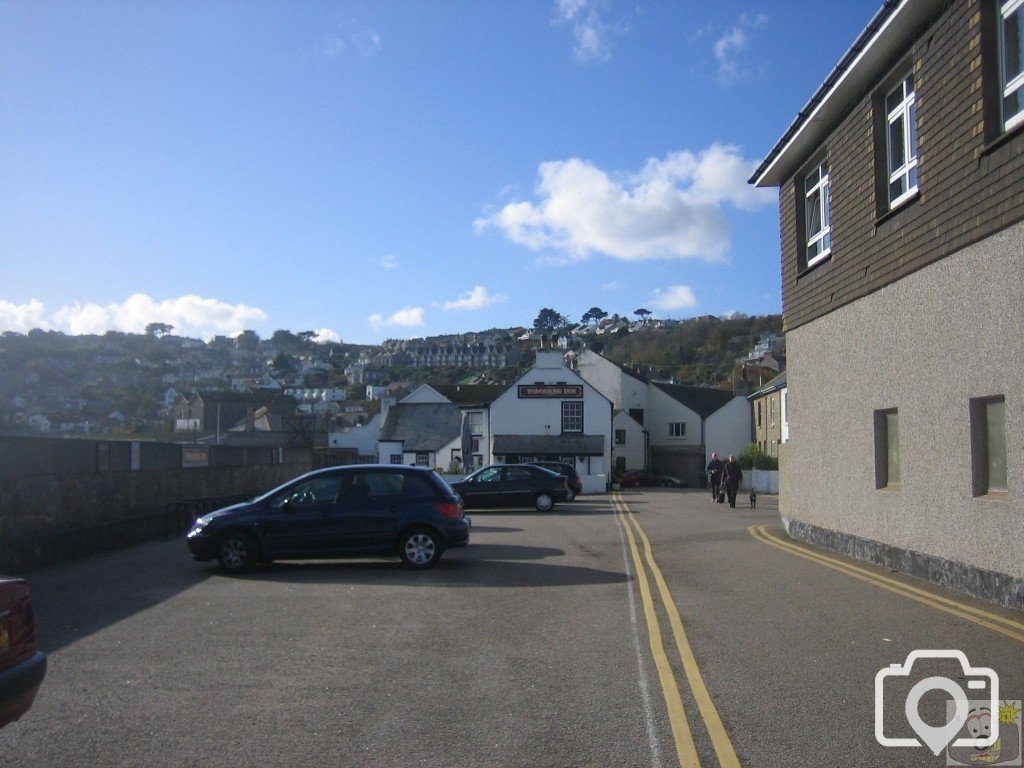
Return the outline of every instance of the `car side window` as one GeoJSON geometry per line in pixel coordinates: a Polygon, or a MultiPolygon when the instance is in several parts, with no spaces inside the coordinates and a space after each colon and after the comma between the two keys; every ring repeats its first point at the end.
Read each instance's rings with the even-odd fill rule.
{"type": "Polygon", "coordinates": [[[476,476],[475,482],[480,483],[498,483],[501,479],[501,468],[490,468],[492,469],[485,470],[476,476]]]}
{"type": "Polygon", "coordinates": [[[341,483],[341,477],[332,477],[318,478],[301,483],[290,491],[283,500],[287,500],[290,505],[294,507],[312,506],[317,504],[332,503],[337,500],[341,483]]]}
{"type": "Polygon", "coordinates": [[[528,480],[533,479],[533,474],[527,469],[523,467],[510,467],[506,469],[506,480],[512,482],[528,480]]]}
{"type": "Polygon", "coordinates": [[[404,475],[400,473],[367,472],[363,473],[353,473],[345,484],[341,496],[341,502],[356,502],[401,496],[404,484],[404,475]]]}

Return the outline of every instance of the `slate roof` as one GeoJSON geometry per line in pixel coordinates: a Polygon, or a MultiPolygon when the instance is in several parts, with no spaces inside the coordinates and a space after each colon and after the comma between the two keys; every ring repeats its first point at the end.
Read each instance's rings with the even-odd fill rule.
{"type": "Polygon", "coordinates": [[[490,405],[509,388],[503,385],[489,385],[485,384],[463,385],[457,384],[453,385],[431,384],[432,388],[452,402],[465,405],[473,404],[490,405]]]}
{"type": "Polygon", "coordinates": [[[494,435],[494,454],[549,454],[580,455],[602,455],[604,451],[604,437],[599,435],[565,434],[561,435],[494,435]]]}
{"type": "Polygon", "coordinates": [[[777,375],[770,380],[762,387],[747,397],[752,400],[783,388],[787,386],[787,379],[786,370],[777,375]]]}
{"type": "Polygon", "coordinates": [[[714,388],[652,382],[652,385],[698,414],[702,418],[707,418],[733,400],[735,395],[731,392],[714,388]]]}
{"type": "Polygon", "coordinates": [[[402,441],[404,451],[437,451],[461,435],[461,412],[457,405],[450,403],[405,403],[393,406],[389,409],[378,439],[382,441],[402,441]]]}

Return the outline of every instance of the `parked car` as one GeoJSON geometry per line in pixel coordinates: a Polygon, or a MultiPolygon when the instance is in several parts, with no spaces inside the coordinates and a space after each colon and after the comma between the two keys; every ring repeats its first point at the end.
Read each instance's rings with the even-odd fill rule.
{"type": "Polygon", "coordinates": [[[471,524],[460,499],[433,469],[400,465],[351,465],[309,472],[251,501],[214,511],[197,519],[187,534],[187,544],[195,560],[218,560],[223,570],[232,573],[248,570],[257,562],[267,563],[275,559],[307,559],[346,556],[399,556],[407,566],[417,570],[433,567],[446,549],[468,544],[471,524]]]}
{"type": "Polygon", "coordinates": [[[547,469],[565,477],[568,490],[566,501],[573,501],[576,496],[582,492],[582,480],[578,473],[573,465],[565,462],[545,461],[529,462],[529,464],[547,469]]]}
{"type": "Polygon", "coordinates": [[[665,474],[657,470],[649,469],[636,469],[625,471],[620,480],[620,486],[625,487],[684,487],[689,484],[682,479],[665,474]]]}
{"type": "Polygon", "coordinates": [[[36,626],[28,584],[23,579],[0,576],[0,727],[17,720],[29,710],[46,673],[47,657],[37,649],[36,626]]]}
{"type": "Polygon", "coordinates": [[[466,508],[534,507],[539,512],[550,511],[556,503],[568,499],[568,489],[565,478],[552,471],[533,465],[523,464],[519,465],[491,465],[476,471],[461,481],[452,483],[451,487],[463,500],[466,508]]]}

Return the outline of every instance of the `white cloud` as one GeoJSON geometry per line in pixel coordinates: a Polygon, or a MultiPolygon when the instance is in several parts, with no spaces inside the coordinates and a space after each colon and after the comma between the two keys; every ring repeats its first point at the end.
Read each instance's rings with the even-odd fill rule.
{"type": "Polygon", "coordinates": [[[173,325],[175,335],[207,337],[226,335],[240,328],[250,328],[267,320],[267,313],[262,309],[241,304],[234,305],[193,295],[158,301],[144,294],[134,294],[123,302],[104,305],[77,302],[64,306],[48,315],[42,303],[34,300],[22,306],[0,301],[0,330],[23,332],[36,328],[62,331],[73,335],[88,334],[102,334],[110,330],[131,333],[143,333],[147,325],[154,322],[173,325]]]}
{"type": "Polygon", "coordinates": [[[0,300],[0,331],[11,331],[23,334],[33,329],[53,330],[51,323],[45,316],[45,306],[37,300],[33,299],[29,303],[19,305],[6,301],[0,300]]]}
{"type": "Polygon", "coordinates": [[[379,264],[383,269],[390,270],[398,268],[397,257],[389,254],[384,256],[379,260],[379,264]]]}
{"type": "Polygon", "coordinates": [[[713,54],[718,63],[717,79],[720,85],[725,89],[747,74],[747,70],[742,67],[740,59],[747,47],[748,41],[748,30],[758,29],[766,23],[768,19],[763,13],[753,17],[743,13],[736,24],[721,35],[716,41],[712,48],[713,54]]]}
{"type": "Polygon", "coordinates": [[[368,318],[368,322],[374,330],[379,330],[384,327],[391,327],[395,326],[406,327],[425,326],[424,311],[423,307],[405,307],[395,312],[386,319],[379,313],[374,313],[368,318]]]}
{"type": "Polygon", "coordinates": [[[612,281],[602,285],[600,289],[611,291],[620,290],[624,288],[624,284],[619,281],[612,281]]]}
{"type": "MultiPolygon", "coordinates": [[[[320,46],[320,52],[329,59],[339,59],[345,56],[351,50],[364,58],[368,58],[374,55],[380,50],[382,41],[381,36],[375,30],[367,28],[350,31],[341,31],[327,35],[323,40],[320,46]]],[[[354,19],[350,21],[351,26],[356,23],[354,19]]]]}
{"type": "Polygon", "coordinates": [[[327,343],[341,343],[342,340],[339,334],[332,330],[325,328],[315,330],[314,342],[322,344],[327,343]]]}
{"type": "Polygon", "coordinates": [[[674,285],[664,289],[656,289],[651,297],[650,304],[656,308],[665,311],[674,311],[692,308],[698,304],[693,291],[686,285],[674,285]]]}
{"type": "Polygon", "coordinates": [[[507,301],[507,294],[490,294],[485,287],[477,285],[470,291],[463,294],[456,300],[444,302],[442,306],[445,311],[456,310],[478,310],[497,303],[503,303],[507,301]]]}
{"type": "Polygon", "coordinates": [[[573,54],[579,62],[604,61],[610,59],[610,48],[609,35],[617,30],[604,22],[599,14],[595,0],[557,0],[555,24],[571,24],[574,41],[573,54]]]}
{"type": "Polygon", "coordinates": [[[478,233],[491,226],[502,230],[510,240],[536,251],[549,250],[568,260],[582,260],[598,252],[625,261],[696,257],[712,261],[721,260],[728,251],[731,227],[723,207],[726,203],[746,211],[777,202],[771,190],[752,188],[746,181],[758,162],[741,158],[738,148],[716,144],[696,154],[686,151],[670,153],[663,159],[649,159],[637,173],[615,176],[580,158],[543,163],[539,168],[538,203],[522,201],[509,203],[498,211],[473,222],[478,233]]]}

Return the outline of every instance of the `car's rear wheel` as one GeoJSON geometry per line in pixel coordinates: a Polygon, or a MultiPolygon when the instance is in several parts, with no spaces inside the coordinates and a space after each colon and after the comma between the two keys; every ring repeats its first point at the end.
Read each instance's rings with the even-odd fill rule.
{"type": "Polygon", "coordinates": [[[439,536],[435,532],[425,528],[417,528],[404,533],[399,542],[399,555],[406,566],[418,570],[432,568],[440,558],[443,551],[439,536]]]}
{"type": "Polygon", "coordinates": [[[545,512],[549,511],[553,508],[555,503],[554,498],[550,493],[542,492],[537,495],[534,500],[535,508],[538,512],[545,512]]]}
{"type": "Polygon", "coordinates": [[[576,492],[572,488],[568,488],[566,500],[568,503],[574,500],[576,496],[576,492]]]}
{"type": "Polygon", "coordinates": [[[227,532],[221,539],[218,551],[218,560],[223,571],[227,573],[240,573],[250,570],[259,557],[259,545],[255,538],[250,534],[240,531],[227,532]]]}

